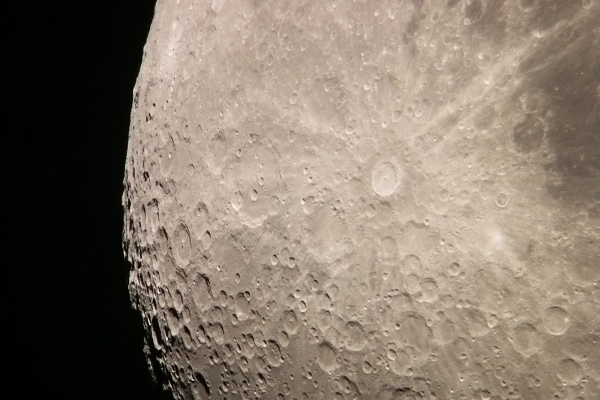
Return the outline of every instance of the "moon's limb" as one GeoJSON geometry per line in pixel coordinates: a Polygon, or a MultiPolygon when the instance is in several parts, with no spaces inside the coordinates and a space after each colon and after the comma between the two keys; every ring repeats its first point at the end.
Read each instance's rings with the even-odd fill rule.
{"type": "Polygon", "coordinates": [[[131,265],[130,290],[133,303],[143,315],[148,334],[147,353],[157,376],[179,399],[309,399],[594,398],[600,391],[599,334],[600,274],[600,4],[595,1],[514,1],[450,0],[299,2],[214,0],[209,2],[159,0],[135,89],[123,200],[125,211],[124,248],[131,265]]]}

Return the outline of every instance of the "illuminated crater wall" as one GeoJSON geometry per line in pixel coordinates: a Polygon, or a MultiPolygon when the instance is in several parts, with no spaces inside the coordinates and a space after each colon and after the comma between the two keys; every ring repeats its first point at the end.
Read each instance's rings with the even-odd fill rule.
{"type": "Polygon", "coordinates": [[[130,290],[132,302],[143,315],[147,332],[147,356],[157,379],[180,399],[595,399],[600,391],[600,238],[600,3],[593,1],[263,1],[158,1],[134,95],[123,202],[125,210],[124,249],[131,263],[130,290]]]}

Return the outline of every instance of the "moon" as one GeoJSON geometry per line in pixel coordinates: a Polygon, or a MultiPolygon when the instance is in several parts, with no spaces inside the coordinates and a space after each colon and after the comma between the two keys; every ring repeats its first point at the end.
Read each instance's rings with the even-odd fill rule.
{"type": "Polygon", "coordinates": [[[517,1],[447,0],[292,2],[215,0],[211,2],[158,0],[135,89],[124,181],[124,252],[131,265],[129,289],[133,306],[142,314],[147,334],[145,352],[156,380],[178,399],[488,399],[595,398],[600,391],[600,316],[600,4],[596,1],[521,0],[517,1]]]}

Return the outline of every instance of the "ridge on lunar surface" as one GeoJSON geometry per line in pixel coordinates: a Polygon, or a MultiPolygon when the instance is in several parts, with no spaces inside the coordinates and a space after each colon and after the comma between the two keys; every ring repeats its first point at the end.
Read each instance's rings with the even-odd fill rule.
{"type": "Polygon", "coordinates": [[[123,201],[125,212],[124,249],[131,264],[130,299],[143,316],[147,332],[147,358],[156,378],[179,399],[596,399],[600,390],[599,318],[600,294],[600,4],[596,1],[522,0],[516,1],[450,0],[299,2],[213,0],[209,2],[158,0],[134,94],[123,201]]]}

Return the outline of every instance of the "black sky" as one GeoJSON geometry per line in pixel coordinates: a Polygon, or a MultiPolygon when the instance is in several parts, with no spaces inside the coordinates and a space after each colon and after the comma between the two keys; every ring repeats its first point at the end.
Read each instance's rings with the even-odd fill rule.
{"type": "Polygon", "coordinates": [[[5,349],[3,381],[5,393],[21,393],[10,398],[93,399],[155,399],[169,398],[153,385],[142,352],[144,332],[139,314],[130,308],[127,285],[129,267],[123,258],[121,247],[122,221],[121,194],[133,87],[139,70],[143,48],[153,15],[154,0],[93,1],[13,1],[4,2],[0,14],[0,65],[1,133],[0,156],[3,164],[1,184],[3,248],[0,254],[2,304],[0,318],[5,349]]]}

